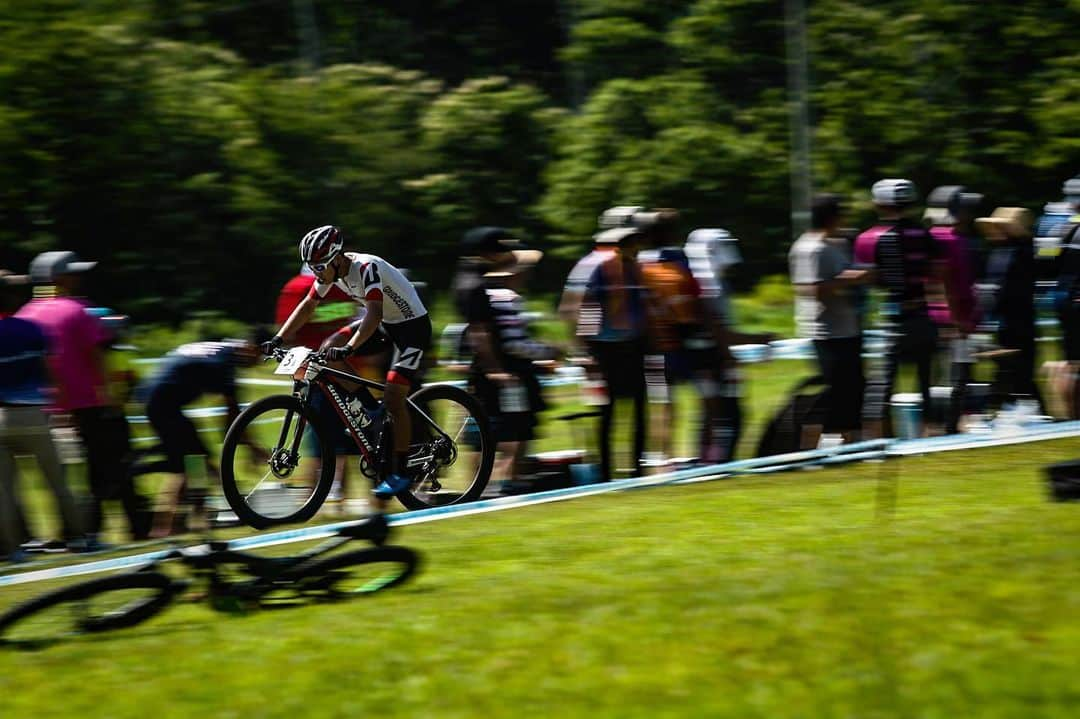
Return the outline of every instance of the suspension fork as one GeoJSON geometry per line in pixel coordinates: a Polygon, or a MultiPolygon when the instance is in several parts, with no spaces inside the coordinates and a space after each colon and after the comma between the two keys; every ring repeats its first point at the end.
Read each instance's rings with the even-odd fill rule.
{"type": "MultiPolygon", "coordinates": [[[[307,421],[301,411],[296,418],[296,432],[293,437],[291,445],[288,450],[293,458],[299,457],[299,451],[307,421]]],[[[300,400],[302,410],[310,407],[310,384],[302,381],[295,381],[293,395],[300,400]]],[[[290,410],[286,415],[279,437],[277,445],[278,449],[283,448],[287,440],[294,417],[294,412],[290,410]]]]}

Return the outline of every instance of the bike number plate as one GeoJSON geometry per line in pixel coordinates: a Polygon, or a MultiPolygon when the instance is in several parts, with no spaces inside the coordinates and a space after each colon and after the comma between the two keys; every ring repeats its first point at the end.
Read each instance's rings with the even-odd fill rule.
{"type": "Polygon", "coordinates": [[[274,372],[274,374],[285,375],[291,375],[296,372],[312,352],[309,348],[300,346],[290,349],[274,372]]]}

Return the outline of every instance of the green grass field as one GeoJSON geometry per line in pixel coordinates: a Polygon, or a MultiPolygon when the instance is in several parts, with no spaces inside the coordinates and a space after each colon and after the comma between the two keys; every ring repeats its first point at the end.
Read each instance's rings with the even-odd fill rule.
{"type": "MultiPolygon", "coordinates": [[[[141,627],[102,637],[82,637],[38,651],[0,653],[0,716],[205,717],[504,716],[717,716],[986,717],[1075,716],[1080,694],[1075,672],[1080,653],[1080,507],[1047,502],[1039,466],[1078,453],[1075,440],[934,456],[608,495],[403,528],[395,540],[423,551],[427,566],[411,585],[360,601],[236,615],[217,615],[200,603],[178,606],[141,627]],[[896,512],[886,516],[875,505],[883,467],[898,469],[896,512]]],[[[3,590],[3,606],[44,587],[35,584],[3,590]]]]}
{"type": "MultiPolygon", "coordinates": [[[[93,717],[193,717],[518,716],[703,717],[1075,717],[1080,706],[1080,506],[1047,502],[1041,466],[1080,454],[1080,441],[1058,441],[620,493],[406,527],[393,540],[422,551],[426,566],[413,583],[355,602],[218,615],[204,604],[185,602],[140,627],[104,636],[78,637],[40,650],[0,650],[0,718],[93,717]],[[880,489],[897,488],[895,512],[879,507],[880,489]]],[[[787,399],[787,389],[813,370],[807,362],[775,362],[746,367],[746,428],[739,456],[751,456],[764,421],[787,399]]],[[[542,424],[537,450],[582,446],[587,430],[555,419],[578,406],[574,389],[551,391],[553,406],[542,424]]],[[[29,470],[22,480],[25,498],[41,535],[54,531],[39,477],[29,470]]],[[[694,400],[685,389],[677,427],[679,453],[693,453],[694,400]]],[[[0,610],[61,584],[51,582],[0,589],[0,610]]],[[[111,515],[109,540],[120,541],[121,521],[111,515]]],[[[761,310],[762,328],[774,324],[773,310],[761,310]]],[[[273,389],[246,387],[249,401],[273,389]]],[[[143,488],[152,492],[160,478],[150,477],[143,488]]]]}

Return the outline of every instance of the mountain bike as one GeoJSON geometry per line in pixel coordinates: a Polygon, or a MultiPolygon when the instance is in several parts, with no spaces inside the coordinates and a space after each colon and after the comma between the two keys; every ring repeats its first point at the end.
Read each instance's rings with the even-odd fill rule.
{"type": "Polygon", "coordinates": [[[172,577],[163,571],[163,564],[177,560],[206,585],[205,596],[216,611],[236,611],[251,607],[279,607],[315,601],[333,601],[371,594],[403,583],[417,571],[420,556],[408,547],[384,545],[390,529],[381,514],[370,520],[341,528],[334,537],[309,551],[292,556],[268,557],[228,549],[228,542],[210,542],[196,547],[178,548],[136,570],[83,582],[33,598],[0,616],[0,643],[18,646],[42,645],[76,634],[90,634],[135,626],[162,612],[193,583],[172,577]],[[362,539],[371,541],[377,546],[325,556],[346,543],[362,539]]]}
{"type": "MultiPolygon", "coordinates": [[[[323,504],[332,486],[337,446],[351,441],[359,452],[361,473],[378,483],[387,474],[394,442],[390,417],[370,390],[382,391],[385,385],[327,365],[324,355],[302,346],[276,350],[269,356],[280,363],[274,374],[293,376],[293,394],[266,397],[251,404],[232,422],[224,441],[220,465],[223,493],[239,520],[255,528],[310,519],[323,504]],[[241,438],[267,449],[269,459],[261,462],[240,456],[249,449],[241,438]],[[342,379],[359,387],[350,394],[340,386],[342,379]]],[[[495,448],[486,415],[478,401],[462,389],[446,384],[432,384],[419,389],[406,399],[411,425],[411,441],[404,470],[413,483],[396,497],[408,509],[444,506],[479,499],[491,474],[495,448]]]]}

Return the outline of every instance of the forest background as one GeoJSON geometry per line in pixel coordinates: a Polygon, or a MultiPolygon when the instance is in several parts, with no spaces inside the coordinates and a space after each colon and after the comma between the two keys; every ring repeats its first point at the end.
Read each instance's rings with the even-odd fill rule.
{"type": "MultiPolygon", "coordinates": [[[[791,227],[789,105],[783,0],[330,0],[97,0],[8,0],[0,27],[0,265],[21,271],[40,250],[66,248],[100,261],[91,296],[141,322],[173,324],[207,311],[242,320],[269,320],[277,290],[297,269],[296,241],[309,227],[332,222],[345,228],[349,246],[382,255],[439,289],[448,285],[460,235],[474,224],[505,225],[549,254],[535,282],[542,291],[559,287],[569,263],[586,251],[600,210],[618,203],[682,209],[686,227],[725,227],[741,238],[751,279],[783,270],[791,227]]],[[[1080,0],[953,0],[811,0],[806,11],[813,187],[848,194],[866,223],[868,186],[882,176],[909,176],[925,191],[938,184],[965,184],[987,195],[990,205],[1019,204],[1037,211],[1080,166],[1080,0]]]]}

